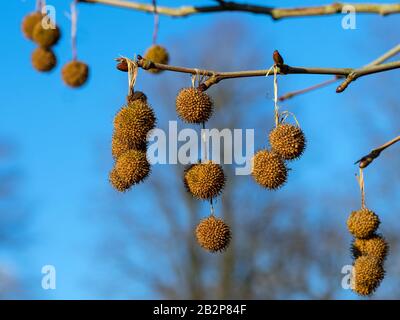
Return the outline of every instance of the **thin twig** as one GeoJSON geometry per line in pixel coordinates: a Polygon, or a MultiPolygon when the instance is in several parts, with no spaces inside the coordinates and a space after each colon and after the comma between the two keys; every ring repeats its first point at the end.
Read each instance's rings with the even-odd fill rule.
{"type": "Polygon", "coordinates": [[[370,66],[357,69],[351,72],[343,82],[343,83],[338,86],[336,90],[337,94],[342,92],[347,88],[349,84],[357,79],[362,76],[369,74],[378,73],[378,72],[390,70],[395,69],[399,67],[399,61],[396,61],[384,64],[375,66],[370,66]]]}
{"type": "Polygon", "coordinates": [[[363,157],[356,162],[354,163],[356,164],[358,163],[360,168],[365,168],[370,164],[380,155],[382,151],[399,141],[400,141],[400,136],[397,136],[397,137],[374,149],[367,155],[363,157]]]}
{"type": "MultiPolygon", "coordinates": [[[[267,76],[268,71],[267,69],[261,70],[252,70],[228,72],[223,72],[193,68],[189,68],[155,63],[149,60],[145,59],[138,55],[137,60],[138,67],[146,70],[151,68],[155,68],[161,70],[192,74],[198,74],[209,77],[207,80],[202,83],[202,90],[206,90],[211,86],[223,80],[236,78],[267,76]]],[[[382,72],[398,68],[400,68],[400,61],[395,61],[389,63],[357,69],[349,68],[324,68],[302,67],[292,67],[284,64],[277,67],[278,74],[326,74],[349,77],[351,75],[354,79],[371,74],[382,72]]],[[[117,68],[121,71],[127,71],[127,65],[124,58],[117,58],[118,63],[117,68]]]]}
{"type": "Polygon", "coordinates": [[[331,79],[325,81],[300,90],[289,92],[279,97],[279,101],[283,101],[294,97],[295,96],[309,92],[326,86],[335,82],[338,81],[339,77],[340,76],[336,76],[331,79]]]}
{"type": "MultiPolygon", "coordinates": [[[[275,20],[291,17],[320,16],[324,16],[340,14],[345,6],[352,6],[357,13],[361,13],[378,14],[383,16],[387,15],[400,13],[400,4],[392,3],[383,4],[363,3],[334,3],[326,5],[306,7],[282,8],[277,8],[266,6],[254,5],[229,1],[218,1],[219,4],[207,6],[185,6],[173,8],[171,7],[158,7],[158,13],[164,15],[176,17],[185,17],[196,14],[207,13],[230,11],[237,11],[258,14],[268,15],[275,20]]],[[[149,13],[153,13],[154,9],[153,5],[131,1],[121,0],[79,0],[80,2],[89,3],[97,3],[136,10],[149,13]]]]}
{"type": "Polygon", "coordinates": [[[400,52],[400,44],[397,45],[373,61],[371,62],[367,65],[365,66],[371,66],[380,64],[386,61],[392,57],[396,55],[400,52]]]}
{"type": "MultiPolygon", "coordinates": [[[[383,55],[370,63],[365,67],[375,66],[373,65],[378,65],[400,52],[400,45],[397,45],[397,46],[393,48],[383,55]]],[[[357,79],[357,75],[355,74],[351,74],[337,87],[336,92],[343,92],[347,87],[350,83],[357,79]]]]}
{"type": "MultiPolygon", "coordinates": [[[[285,94],[280,97],[279,98],[280,102],[294,97],[295,96],[309,92],[326,86],[336,82],[344,77],[336,76],[335,77],[329,80],[320,83],[315,85],[313,85],[304,89],[293,91],[285,94]]],[[[380,64],[386,61],[400,52],[400,44],[399,44],[389,50],[382,55],[365,66],[366,67],[380,64]]]]}

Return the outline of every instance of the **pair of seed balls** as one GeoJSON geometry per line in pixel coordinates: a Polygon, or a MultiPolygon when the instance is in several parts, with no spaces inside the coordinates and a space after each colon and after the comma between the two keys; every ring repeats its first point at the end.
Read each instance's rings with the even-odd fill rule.
{"type": "Polygon", "coordinates": [[[277,127],[272,130],[269,135],[269,141],[271,146],[271,150],[264,149],[257,152],[252,159],[252,175],[255,181],[260,185],[265,188],[272,190],[280,188],[287,180],[287,174],[288,170],[285,163],[285,160],[293,160],[298,158],[303,154],[306,144],[306,140],[304,134],[301,129],[297,126],[289,124],[280,123],[277,127]]]}
{"type": "Polygon", "coordinates": [[[22,30],[26,38],[35,42],[38,46],[34,51],[31,58],[32,64],[35,69],[41,72],[47,72],[52,70],[56,66],[57,62],[56,56],[51,48],[56,45],[60,38],[60,29],[50,21],[50,19],[40,12],[34,12],[24,17],[22,24],[22,30]],[[45,27],[45,22],[49,25],[45,27]]]}
{"type": "MultiPolygon", "coordinates": [[[[54,52],[51,48],[59,41],[61,34],[59,27],[49,20],[51,19],[40,12],[33,12],[25,17],[22,23],[22,30],[26,38],[34,41],[38,46],[34,51],[31,58],[33,67],[40,72],[48,72],[54,69],[57,64],[57,58],[54,52]],[[45,28],[44,23],[47,18],[49,26],[45,28]]],[[[81,86],[87,81],[89,74],[89,68],[85,63],[74,60],[65,65],[62,70],[62,76],[63,80],[68,86],[76,88],[81,86]]]]}
{"type": "MultiPolygon", "coordinates": [[[[184,177],[184,184],[188,192],[194,197],[200,200],[211,200],[221,194],[226,180],[225,175],[221,166],[208,160],[207,162],[195,164],[190,166],[185,170],[184,177]]],[[[211,252],[216,252],[225,250],[229,245],[231,237],[231,232],[229,226],[222,220],[212,215],[207,218],[203,219],[198,225],[195,232],[198,243],[203,248],[211,252]]]]}
{"type": "Polygon", "coordinates": [[[384,277],[385,273],[384,266],[384,262],[387,256],[389,250],[389,246],[385,239],[380,235],[376,233],[380,223],[379,217],[372,211],[366,208],[351,212],[347,222],[348,231],[354,236],[354,239],[351,248],[352,255],[354,259],[352,280],[353,286],[353,290],[358,294],[364,296],[369,296],[373,294],[380,284],[384,277]]]}
{"type": "Polygon", "coordinates": [[[147,145],[146,140],[148,132],[154,128],[156,123],[156,118],[153,109],[148,105],[147,98],[142,92],[137,92],[128,98],[128,104],[121,108],[114,119],[114,130],[111,149],[116,164],[110,173],[109,179],[112,186],[118,191],[123,192],[127,190],[132,186],[141,182],[150,174],[150,163],[148,162],[146,154],[147,150],[147,145]]]}

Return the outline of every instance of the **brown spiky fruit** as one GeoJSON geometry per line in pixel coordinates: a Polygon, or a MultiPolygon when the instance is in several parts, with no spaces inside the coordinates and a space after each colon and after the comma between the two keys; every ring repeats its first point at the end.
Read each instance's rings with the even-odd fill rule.
{"type": "Polygon", "coordinates": [[[117,159],[115,165],[115,177],[117,177],[121,186],[127,186],[127,189],[133,185],[141,182],[149,175],[150,171],[150,164],[147,159],[145,151],[135,150],[129,150],[117,159]]]}
{"type": "Polygon", "coordinates": [[[178,94],[176,100],[176,110],[180,118],[184,121],[188,123],[202,123],[207,121],[211,116],[213,112],[213,102],[211,98],[204,92],[196,88],[183,88],[178,94]]]}
{"type": "Polygon", "coordinates": [[[73,60],[65,65],[64,66],[62,70],[62,78],[65,84],[66,84],[71,87],[75,88],[80,87],[85,84],[88,78],[89,74],[89,69],[88,65],[82,62],[73,60]]]}
{"type": "Polygon", "coordinates": [[[50,24],[48,28],[44,28],[41,23],[37,23],[34,27],[33,31],[32,36],[33,41],[37,43],[39,46],[43,47],[48,48],[56,44],[60,38],[61,35],[60,30],[57,26],[52,23],[50,24]]]}
{"type": "Polygon", "coordinates": [[[39,23],[41,23],[43,16],[40,12],[33,12],[24,17],[22,24],[22,30],[25,37],[31,40],[32,40],[33,36],[33,30],[35,26],[39,23]]]}
{"type": "Polygon", "coordinates": [[[114,132],[112,137],[111,148],[112,156],[116,159],[126,152],[132,149],[143,151],[146,151],[147,147],[147,142],[145,141],[141,143],[143,144],[132,143],[132,139],[127,138],[126,136],[120,136],[122,135],[118,132],[114,132]]]}
{"type": "Polygon", "coordinates": [[[211,199],[217,197],[221,193],[223,188],[225,184],[225,176],[223,170],[221,166],[211,161],[208,161],[204,163],[195,164],[191,166],[185,171],[184,178],[184,183],[188,191],[196,198],[204,200],[211,199]]]}
{"type": "Polygon", "coordinates": [[[153,109],[148,104],[146,100],[141,99],[137,99],[132,101],[126,106],[120,109],[120,110],[116,115],[114,119],[115,150],[118,153],[117,149],[123,148],[136,149],[142,149],[146,142],[147,135],[150,130],[154,129],[156,122],[156,118],[153,109]]]}
{"type": "Polygon", "coordinates": [[[116,159],[122,155],[123,154],[132,149],[133,149],[127,142],[127,140],[122,137],[118,137],[120,136],[114,132],[112,136],[111,148],[112,156],[116,159]]]}
{"type": "Polygon", "coordinates": [[[361,256],[367,255],[372,256],[378,259],[382,264],[385,259],[387,255],[389,250],[389,246],[385,239],[380,235],[374,235],[366,239],[354,239],[352,246],[352,252],[355,259],[361,256]]]}
{"type": "Polygon", "coordinates": [[[352,280],[353,290],[358,294],[364,296],[369,296],[374,293],[377,288],[380,284],[384,277],[385,273],[383,266],[379,261],[379,260],[371,256],[361,256],[355,260],[353,267],[352,280]]]}
{"type": "Polygon", "coordinates": [[[221,219],[219,219],[212,215],[207,218],[203,219],[197,226],[195,231],[197,240],[200,246],[205,249],[213,253],[216,252],[225,250],[229,245],[231,237],[231,231],[228,225],[221,219]]]}
{"type": "Polygon", "coordinates": [[[118,191],[120,192],[124,192],[129,189],[130,185],[127,183],[122,181],[117,174],[117,173],[114,167],[110,172],[109,177],[109,181],[112,186],[118,191]]]}
{"type": "Polygon", "coordinates": [[[272,151],[279,155],[286,160],[293,160],[300,157],[304,151],[306,143],[306,140],[303,131],[297,126],[289,124],[280,124],[272,130],[269,135],[269,139],[272,151]]]}
{"type": "Polygon", "coordinates": [[[284,162],[280,156],[270,151],[265,149],[257,152],[254,156],[252,160],[252,175],[255,181],[260,185],[266,188],[273,190],[280,188],[287,180],[287,172],[288,170],[284,162]]]}
{"type": "MultiPolygon", "coordinates": [[[[157,45],[152,45],[145,53],[144,58],[153,62],[163,64],[168,64],[169,62],[169,55],[167,50],[163,46],[157,45]]],[[[158,73],[162,72],[162,70],[155,68],[151,68],[147,70],[152,73],[158,73]]]]}
{"type": "Polygon", "coordinates": [[[347,221],[347,226],[349,231],[354,237],[359,238],[367,238],[374,234],[379,226],[380,222],[379,217],[372,211],[366,208],[362,208],[362,209],[352,212],[349,217],[347,221]]]}
{"type": "Polygon", "coordinates": [[[33,52],[31,57],[31,61],[34,68],[38,71],[42,72],[46,72],[50,71],[55,67],[57,63],[57,59],[54,53],[51,49],[46,49],[41,47],[37,47],[33,52]]]}

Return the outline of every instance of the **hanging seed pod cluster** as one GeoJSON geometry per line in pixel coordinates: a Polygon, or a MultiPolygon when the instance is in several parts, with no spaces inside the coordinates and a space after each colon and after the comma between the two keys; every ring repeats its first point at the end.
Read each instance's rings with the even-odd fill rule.
{"type": "Polygon", "coordinates": [[[142,92],[136,92],[128,96],[126,105],[121,108],[114,118],[114,129],[111,148],[115,164],[109,175],[109,180],[111,184],[117,191],[124,192],[134,185],[144,181],[150,173],[150,164],[147,158],[147,145],[146,141],[147,135],[155,126],[156,122],[156,118],[153,109],[148,105],[147,98],[142,92]]]}
{"type": "Polygon", "coordinates": [[[40,72],[48,72],[54,69],[57,64],[57,58],[52,48],[52,47],[56,45],[60,38],[61,33],[59,27],[51,20],[49,16],[42,14],[41,6],[38,11],[31,13],[24,17],[22,24],[22,31],[25,37],[37,44],[37,48],[33,52],[31,56],[31,62],[33,67],[40,72]]]}
{"type": "MultiPolygon", "coordinates": [[[[205,159],[196,164],[189,166],[184,172],[183,180],[187,191],[195,198],[199,200],[205,200],[210,202],[211,214],[200,221],[195,230],[195,236],[200,246],[206,250],[213,253],[223,251],[228,247],[231,239],[231,231],[229,226],[221,219],[216,217],[214,213],[213,200],[222,194],[226,179],[222,166],[207,159],[207,151],[206,142],[203,141],[204,145],[205,159]]],[[[178,94],[176,98],[176,111],[179,118],[186,123],[203,124],[203,128],[213,113],[213,101],[209,95],[201,90],[201,85],[195,88],[193,80],[193,86],[188,88],[183,88],[178,94]]]]}
{"type": "MultiPolygon", "coordinates": [[[[57,57],[52,49],[58,42],[61,35],[59,27],[53,22],[50,16],[42,13],[46,3],[42,0],[37,0],[37,5],[38,11],[29,14],[23,19],[22,26],[22,31],[26,38],[35,42],[38,46],[33,52],[31,58],[32,65],[37,71],[44,72],[48,72],[54,69],[57,64],[57,57]]],[[[89,68],[87,64],[77,60],[76,36],[77,30],[77,13],[76,6],[77,0],[72,0],[71,7],[71,33],[72,53],[73,57],[71,61],[65,64],[62,70],[61,74],[63,82],[68,86],[74,88],[80,87],[86,83],[89,76],[89,68]]]]}
{"type": "Polygon", "coordinates": [[[369,296],[373,294],[380,284],[384,277],[385,273],[384,266],[384,262],[387,256],[389,249],[388,243],[377,231],[380,224],[380,220],[377,214],[365,207],[364,182],[362,169],[360,169],[360,175],[359,180],[362,196],[362,208],[351,213],[347,221],[347,228],[354,238],[351,247],[351,253],[354,260],[353,264],[352,281],[352,289],[358,294],[364,296],[369,296]]]}
{"type": "MultiPolygon", "coordinates": [[[[279,108],[277,104],[277,69],[275,64],[274,69],[274,96],[275,103],[274,107],[275,117],[275,127],[270,131],[269,138],[270,149],[264,149],[257,151],[252,160],[252,177],[258,184],[267,189],[272,190],[278,189],[286,183],[289,169],[287,167],[286,162],[300,158],[304,151],[306,146],[306,140],[303,132],[297,122],[295,116],[296,125],[289,124],[285,122],[289,113],[285,112],[279,115],[279,108]]],[[[283,63],[282,57],[279,63],[283,63]]]]}
{"type": "MultiPolygon", "coordinates": [[[[131,186],[143,181],[150,174],[150,165],[146,159],[147,135],[155,126],[156,120],[154,112],[148,104],[146,95],[136,91],[133,95],[129,95],[127,105],[121,108],[114,119],[114,129],[111,150],[116,163],[109,176],[110,182],[115,189],[122,192],[127,191],[131,186]]],[[[222,166],[210,160],[205,156],[204,160],[189,166],[184,172],[183,181],[187,191],[196,199],[210,201],[211,215],[201,220],[195,230],[195,236],[200,246],[210,252],[219,252],[225,250],[229,245],[231,238],[231,231],[229,226],[221,219],[214,216],[213,200],[222,194],[226,179],[222,166]]],[[[182,89],[178,94],[176,100],[176,109],[178,116],[186,123],[204,124],[209,119],[213,112],[213,100],[199,88],[195,88],[193,83],[193,87],[182,89]]],[[[130,85],[129,89],[131,93],[136,79],[137,67],[134,62],[126,58],[119,58],[117,68],[122,71],[130,72],[129,81],[130,85]],[[136,66],[135,72],[131,67],[136,66]]]]}
{"type": "MultiPolygon", "coordinates": [[[[119,58],[117,67],[119,70],[128,72],[129,86],[127,101],[126,105],[122,107],[116,115],[113,122],[114,128],[111,145],[111,150],[115,163],[114,167],[109,174],[109,180],[111,184],[117,191],[124,192],[134,185],[143,181],[149,176],[151,169],[150,163],[147,158],[147,136],[151,130],[155,128],[156,122],[156,117],[154,111],[148,103],[147,97],[144,93],[139,91],[135,92],[134,88],[138,71],[138,67],[136,63],[127,58],[119,58]]],[[[156,44],[157,33],[158,29],[158,16],[155,11],[155,19],[153,39],[153,45],[145,52],[145,59],[155,63],[167,64],[169,61],[169,54],[165,48],[156,44]]],[[[147,68],[150,73],[159,73],[161,70],[154,68],[147,68]]]]}

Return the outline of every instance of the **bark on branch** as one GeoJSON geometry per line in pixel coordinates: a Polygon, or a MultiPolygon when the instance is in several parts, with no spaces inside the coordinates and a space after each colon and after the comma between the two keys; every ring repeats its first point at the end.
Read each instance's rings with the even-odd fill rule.
{"type": "MultiPolygon", "coordinates": [[[[357,13],[361,13],[378,14],[383,16],[387,15],[400,13],[400,3],[389,3],[385,4],[373,3],[334,3],[326,5],[306,7],[282,8],[277,8],[273,7],[238,3],[231,1],[218,1],[219,4],[207,6],[182,6],[177,8],[157,6],[157,10],[159,14],[175,17],[185,17],[196,14],[235,11],[258,14],[267,15],[276,20],[292,17],[321,16],[333,15],[341,13],[343,8],[349,5],[353,7],[357,13]]],[[[150,13],[154,13],[154,8],[152,4],[145,4],[134,1],[118,0],[77,0],[83,3],[96,3],[130,9],[150,13]]]]}
{"type": "MultiPolygon", "coordinates": [[[[269,70],[268,69],[260,70],[252,70],[228,72],[191,68],[155,63],[149,60],[145,59],[139,55],[136,61],[139,68],[146,69],[155,68],[162,70],[209,77],[203,82],[202,87],[203,91],[207,89],[212,85],[217,83],[223,80],[237,78],[266,76],[269,70]]],[[[394,69],[400,68],[400,61],[395,61],[393,62],[377,65],[363,67],[358,69],[348,68],[326,68],[304,67],[294,67],[284,64],[278,66],[278,74],[312,74],[344,76],[348,78],[351,77],[352,81],[356,80],[358,78],[371,74],[387,71],[394,69]]],[[[127,63],[125,58],[117,58],[116,61],[118,60],[117,69],[121,71],[127,72],[128,68],[127,63]]],[[[273,75],[273,72],[269,72],[269,75],[273,75]]]]}

